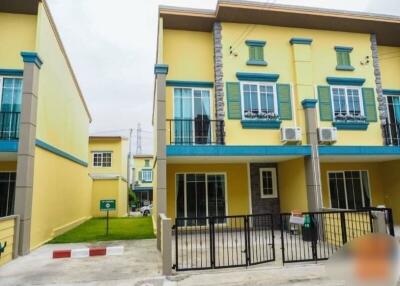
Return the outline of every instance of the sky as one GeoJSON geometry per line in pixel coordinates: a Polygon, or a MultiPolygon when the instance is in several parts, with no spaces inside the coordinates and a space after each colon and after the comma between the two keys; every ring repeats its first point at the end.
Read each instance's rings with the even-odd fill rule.
{"type": "MultiPolygon", "coordinates": [[[[130,128],[134,129],[133,149],[136,153],[136,132],[139,122],[141,126],[141,138],[142,153],[152,153],[152,126],[151,122],[154,79],[154,67],[156,50],[157,20],[158,4],[198,8],[215,9],[217,0],[59,0],[47,0],[64,44],[86,100],[93,119],[90,129],[91,134],[102,135],[121,135],[128,136],[130,128]]],[[[258,2],[296,5],[396,15],[400,17],[400,6],[397,0],[265,0],[258,2]]]]}

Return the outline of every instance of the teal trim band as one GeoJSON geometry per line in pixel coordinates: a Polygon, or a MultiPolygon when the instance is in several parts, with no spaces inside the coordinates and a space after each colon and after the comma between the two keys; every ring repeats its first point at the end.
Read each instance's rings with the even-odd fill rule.
{"type": "Polygon", "coordinates": [[[214,83],[212,82],[192,81],[187,81],[171,80],[167,80],[166,82],[166,86],[181,87],[192,87],[197,88],[195,87],[204,88],[212,88],[214,87],[214,83]]]}
{"type": "Polygon", "coordinates": [[[88,163],[72,155],[57,148],[38,139],[36,139],[36,146],[41,148],[56,155],[76,163],[85,167],[88,167],[88,163]]]}
{"type": "Polygon", "coordinates": [[[351,52],[353,49],[353,47],[337,46],[335,46],[335,51],[340,52],[351,52]]]}
{"type": "Polygon", "coordinates": [[[151,187],[134,187],[133,191],[136,192],[140,192],[151,191],[154,189],[151,187]]]}
{"type": "Polygon", "coordinates": [[[40,69],[43,63],[43,62],[39,56],[36,52],[26,52],[25,51],[21,52],[21,54],[22,57],[24,62],[27,63],[33,63],[40,69]]]}
{"type": "Polygon", "coordinates": [[[278,78],[279,78],[279,74],[271,74],[255,73],[251,73],[237,72],[236,75],[237,79],[243,81],[262,81],[273,82],[277,82],[278,78]]]}
{"type": "Polygon", "coordinates": [[[298,44],[307,45],[311,45],[311,44],[313,41],[313,39],[309,38],[295,38],[297,37],[290,39],[290,43],[291,45],[298,44]]]}
{"type": "Polygon", "coordinates": [[[262,47],[264,47],[266,45],[266,41],[254,40],[246,40],[245,42],[247,46],[262,47]]]}
{"type": "Polygon", "coordinates": [[[348,85],[357,86],[361,86],[365,83],[365,79],[363,78],[350,78],[332,77],[327,77],[326,81],[327,79],[328,84],[333,85],[348,85]]]}
{"type": "Polygon", "coordinates": [[[331,124],[339,130],[367,130],[369,125],[369,123],[367,122],[347,122],[335,121],[331,124]]]}
{"type": "Polygon", "coordinates": [[[304,99],[301,103],[304,109],[308,109],[315,108],[318,101],[319,100],[313,99],[304,99]]]}
{"type": "Polygon", "coordinates": [[[390,156],[396,155],[400,156],[400,147],[386,146],[319,146],[319,156],[342,155],[349,156],[353,155],[360,156],[390,156]]]}
{"type": "Polygon", "coordinates": [[[388,89],[383,89],[383,94],[386,95],[400,95],[400,90],[388,89]]]}
{"type": "Polygon", "coordinates": [[[3,76],[9,76],[22,77],[23,75],[23,70],[17,69],[0,69],[0,75],[3,76]]]}
{"type": "Polygon", "coordinates": [[[165,64],[156,64],[154,68],[154,73],[157,74],[168,74],[169,66],[165,64]]]}
{"type": "Polygon", "coordinates": [[[267,62],[263,60],[249,60],[245,63],[248,65],[259,66],[267,66],[267,62]]]}
{"type": "Polygon", "coordinates": [[[336,68],[336,70],[345,71],[353,71],[356,69],[352,66],[344,65],[337,65],[336,68]]]}
{"type": "Polygon", "coordinates": [[[244,129],[279,129],[282,121],[278,120],[243,120],[242,119],[241,124],[244,129]]]}
{"type": "Polygon", "coordinates": [[[9,153],[14,153],[18,152],[18,145],[19,141],[17,140],[0,140],[0,152],[9,153]]]}
{"type": "Polygon", "coordinates": [[[166,152],[168,157],[177,156],[190,156],[188,157],[199,156],[247,156],[311,156],[311,147],[308,145],[302,145],[298,146],[294,145],[288,146],[281,145],[265,146],[237,145],[195,145],[197,146],[189,145],[166,145],[166,152]]]}

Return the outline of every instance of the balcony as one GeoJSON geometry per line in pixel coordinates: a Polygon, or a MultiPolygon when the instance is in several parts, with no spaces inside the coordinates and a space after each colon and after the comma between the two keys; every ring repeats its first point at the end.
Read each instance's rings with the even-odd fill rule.
{"type": "Polygon", "coordinates": [[[200,117],[195,119],[167,119],[167,144],[170,145],[225,145],[224,120],[210,120],[204,117],[200,117]]]}
{"type": "Polygon", "coordinates": [[[394,123],[396,124],[391,123],[387,123],[389,124],[386,124],[384,129],[385,131],[385,141],[386,145],[391,146],[400,146],[400,123],[394,123]]]}

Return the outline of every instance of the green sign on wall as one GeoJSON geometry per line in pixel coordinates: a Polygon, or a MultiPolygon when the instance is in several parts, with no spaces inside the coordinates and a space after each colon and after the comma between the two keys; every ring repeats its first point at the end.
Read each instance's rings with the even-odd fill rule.
{"type": "Polygon", "coordinates": [[[116,200],[100,200],[100,211],[112,211],[116,210],[116,200]]]}

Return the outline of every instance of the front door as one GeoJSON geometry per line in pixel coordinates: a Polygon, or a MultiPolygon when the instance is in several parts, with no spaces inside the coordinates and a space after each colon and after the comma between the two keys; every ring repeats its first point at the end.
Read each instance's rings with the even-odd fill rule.
{"type": "Polygon", "coordinates": [[[387,132],[387,136],[388,136],[387,140],[389,145],[394,145],[399,146],[400,144],[400,96],[387,96],[388,119],[387,132]]]}
{"type": "Polygon", "coordinates": [[[15,187],[16,173],[14,172],[0,172],[0,217],[7,216],[14,214],[15,187]]]}

